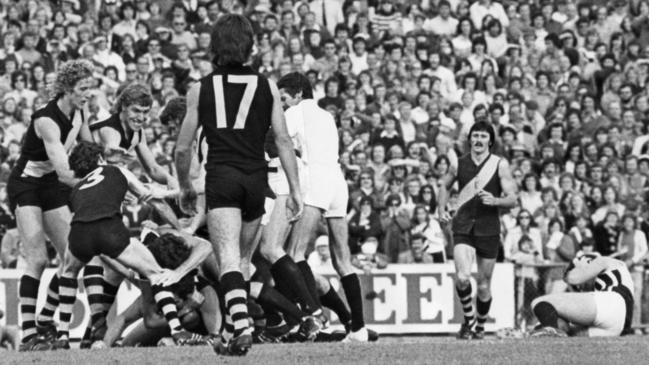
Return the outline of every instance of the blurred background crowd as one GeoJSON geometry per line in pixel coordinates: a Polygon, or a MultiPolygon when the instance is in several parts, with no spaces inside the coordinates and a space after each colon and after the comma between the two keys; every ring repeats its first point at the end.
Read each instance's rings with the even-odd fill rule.
{"type": "MultiPolygon", "coordinates": [[[[155,99],[145,135],[159,162],[173,172],[175,137],[182,112],[182,97],[189,86],[212,71],[210,48],[211,26],[221,14],[231,12],[249,15],[257,35],[251,66],[273,80],[293,71],[303,72],[310,78],[318,104],[333,114],[339,126],[341,161],[350,189],[349,214],[350,244],[356,266],[367,271],[396,263],[442,263],[452,260],[452,245],[449,228],[437,222],[437,194],[440,178],[457,166],[458,157],[467,152],[467,135],[472,123],[484,119],[493,125],[497,138],[491,151],[508,159],[519,190],[519,206],[502,213],[502,248],[499,260],[528,265],[517,269],[517,276],[527,291],[538,293],[564,290],[561,265],[569,262],[580,249],[618,257],[631,267],[636,287],[636,325],[649,316],[639,310],[644,291],[648,226],[647,199],[649,168],[649,0],[403,0],[248,0],[133,0],[0,0],[0,224],[3,236],[0,260],[5,268],[21,266],[20,240],[7,204],[4,184],[20,152],[21,141],[33,112],[49,99],[48,89],[61,62],[82,57],[96,64],[96,85],[89,103],[92,121],[108,118],[115,97],[128,82],[148,84],[155,99]]],[[[134,202],[124,205],[124,218],[135,233],[145,219],[151,219],[152,209],[134,202]]],[[[330,267],[326,237],[318,237],[309,261],[316,270],[330,267]]],[[[146,182],[142,168],[135,163],[130,168],[146,182]]],[[[454,210],[455,189],[448,209],[454,210]]]]}

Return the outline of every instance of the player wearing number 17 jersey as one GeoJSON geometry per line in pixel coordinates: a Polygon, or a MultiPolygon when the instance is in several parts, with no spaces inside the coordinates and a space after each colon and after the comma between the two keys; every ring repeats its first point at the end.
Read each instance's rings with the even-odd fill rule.
{"type": "Polygon", "coordinates": [[[208,145],[205,187],[207,222],[211,240],[220,262],[220,282],[225,301],[225,324],[222,339],[215,346],[215,351],[222,354],[245,355],[252,345],[252,330],[248,325],[246,279],[250,274],[246,264],[250,259],[254,239],[264,212],[265,193],[267,186],[267,170],[264,154],[265,137],[272,123],[281,162],[289,181],[291,199],[286,202],[290,210],[299,217],[303,206],[292,142],[288,135],[279,94],[275,84],[246,66],[252,51],[254,33],[248,20],[241,15],[229,14],[221,17],[215,24],[212,35],[212,50],[215,55],[215,71],[190,88],[187,97],[187,111],[179,135],[176,148],[176,164],[181,191],[181,208],[187,213],[195,212],[196,196],[189,175],[196,129],[201,125],[208,145]]]}

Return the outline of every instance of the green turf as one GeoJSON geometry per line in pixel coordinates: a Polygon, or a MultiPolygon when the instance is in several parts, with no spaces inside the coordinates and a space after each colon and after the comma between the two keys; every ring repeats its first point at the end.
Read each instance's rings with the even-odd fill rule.
{"type": "Polygon", "coordinates": [[[32,353],[0,353],[0,364],[31,364],[98,365],[135,364],[139,365],[154,364],[187,364],[191,365],[206,364],[298,364],[302,365],[321,364],[329,365],[352,364],[487,364],[491,365],[506,364],[604,364],[608,365],[619,364],[629,365],[638,364],[649,364],[649,337],[633,336],[621,338],[597,339],[578,338],[562,339],[492,340],[462,342],[449,338],[432,337],[428,338],[386,338],[372,344],[288,344],[255,346],[247,356],[242,358],[217,357],[209,347],[123,348],[104,350],[78,350],[32,353]]]}

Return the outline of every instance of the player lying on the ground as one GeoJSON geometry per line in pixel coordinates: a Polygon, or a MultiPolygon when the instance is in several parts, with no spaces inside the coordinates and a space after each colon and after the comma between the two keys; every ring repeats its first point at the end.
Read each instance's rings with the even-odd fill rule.
{"type": "Polygon", "coordinates": [[[607,257],[585,254],[574,259],[567,269],[564,280],[569,284],[589,291],[551,294],[536,298],[532,303],[533,310],[540,323],[540,328],[530,335],[534,337],[550,336],[557,337],[569,335],[574,336],[600,337],[607,336],[619,336],[630,331],[633,308],[633,282],[626,265],[623,261],[607,257]]]}
{"type": "MultiPolygon", "coordinates": [[[[131,239],[128,231],[121,218],[121,205],[128,190],[144,201],[154,198],[162,199],[177,194],[177,192],[166,190],[147,189],[130,171],[104,163],[104,148],[95,143],[83,142],[75,147],[69,159],[70,165],[76,177],[84,177],[74,188],[70,198],[72,209],[74,213],[69,238],[70,243],[65,253],[63,268],[59,282],[60,312],[60,320],[58,338],[54,343],[54,348],[69,349],[69,328],[73,306],[76,299],[77,277],[80,269],[95,256],[104,255],[114,259],[121,264],[136,271],[142,276],[153,280],[153,284],[160,283],[171,284],[180,278],[181,271],[162,269],[149,250],[136,239],[131,239]]],[[[190,335],[183,331],[177,318],[177,311],[171,293],[159,286],[154,288],[154,298],[165,314],[175,341],[181,343],[190,335]]]]}
{"type": "MultiPolygon", "coordinates": [[[[221,326],[219,300],[216,291],[198,270],[191,270],[169,288],[173,292],[175,301],[178,308],[178,317],[184,329],[196,334],[188,339],[185,344],[190,345],[206,344],[209,338],[216,337],[221,326]]],[[[142,293],[126,310],[118,315],[109,323],[103,342],[108,346],[113,346],[122,335],[123,329],[141,318],[145,319],[126,335],[121,342],[121,346],[155,346],[161,339],[169,337],[170,333],[165,316],[157,308],[149,282],[139,281],[139,287],[142,293]]],[[[162,267],[175,270],[183,266],[190,267],[194,266],[190,258],[194,245],[204,246],[206,252],[211,254],[211,246],[208,242],[198,238],[180,234],[166,233],[158,237],[145,240],[149,249],[162,267]]],[[[167,340],[166,344],[175,342],[167,340]]]]}

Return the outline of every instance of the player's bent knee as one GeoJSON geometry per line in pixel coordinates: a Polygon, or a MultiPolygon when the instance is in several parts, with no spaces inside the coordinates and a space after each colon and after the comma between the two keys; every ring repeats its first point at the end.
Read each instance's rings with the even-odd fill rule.
{"type": "Polygon", "coordinates": [[[471,283],[470,278],[471,280],[471,276],[470,273],[468,273],[458,272],[456,276],[456,286],[461,287],[459,288],[464,288],[468,287],[471,283]]]}

